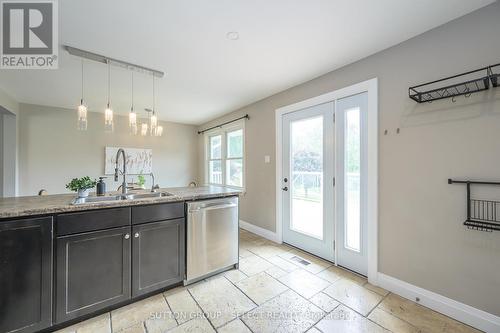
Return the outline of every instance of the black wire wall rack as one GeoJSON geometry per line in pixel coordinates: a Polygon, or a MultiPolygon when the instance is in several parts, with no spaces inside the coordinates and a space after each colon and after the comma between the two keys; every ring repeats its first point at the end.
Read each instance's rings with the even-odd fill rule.
{"type": "Polygon", "coordinates": [[[500,64],[496,64],[498,65],[490,66],[490,77],[493,87],[498,87],[500,74],[500,64]]]}
{"type": "Polygon", "coordinates": [[[500,186],[500,182],[484,182],[480,181],[458,180],[448,179],[448,184],[465,184],[467,191],[466,198],[467,218],[464,224],[468,229],[490,232],[495,230],[500,232],[500,201],[486,200],[475,199],[471,198],[471,185],[489,185],[500,186]]]}
{"type": "Polygon", "coordinates": [[[453,103],[455,101],[455,97],[464,95],[466,97],[470,97],[471,94],[490,89],[490,85],[497,88],[500,74],[500,64],[496,64],[449,77],[418,85],[409,88],[409,97],[418,103],[430,102],[448,98],[452,98],[453,103]]]}

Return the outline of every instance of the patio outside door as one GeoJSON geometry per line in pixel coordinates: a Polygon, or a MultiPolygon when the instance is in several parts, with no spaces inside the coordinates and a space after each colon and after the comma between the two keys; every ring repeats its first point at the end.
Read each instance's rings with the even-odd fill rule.
{"type": "Polygon", "coordinates": [[[283,241],[318,256],[331,261],[334,261],[334,154],[335,148],[334,137],[334,101],[286,114],[283,117],[283,177],[282,181],[283,205],[283,241]]]}

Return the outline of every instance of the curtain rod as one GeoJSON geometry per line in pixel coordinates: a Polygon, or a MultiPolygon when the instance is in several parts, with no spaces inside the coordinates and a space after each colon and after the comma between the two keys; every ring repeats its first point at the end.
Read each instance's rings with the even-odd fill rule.
{"type": "Polygon", "coordinates": [[[201,131],[198,131],[198,134],[202,134],[205,132],[209,131],[213,129],[220,128],[225,125],[235,122],[242,119],[250,119],[249,115],[247,113],[246,115],[236,119],[229,121],[226,122],[209,128],[201,131]]]}

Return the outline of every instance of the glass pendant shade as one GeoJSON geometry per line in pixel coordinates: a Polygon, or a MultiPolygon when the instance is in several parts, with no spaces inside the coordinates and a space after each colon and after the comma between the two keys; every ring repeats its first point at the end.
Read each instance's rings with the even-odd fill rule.
{"type": "Polygon", "coordinates": [[[81,131],[86,131],[88,122],[87,115],[87,108],[84,103],[84,71],[84,63],[82,59],[81,66],[81,96],[80,105],[79,105],[77,110],[78,116],[77,125],[77,129],[81,131]]]}
{"type": "Polygon", "coordinates": [[[146,136],[148,132],[148,124],[146,123],[142,123],[141,126],[141,136],[146,136]]]}
{"type": "Polygon", "coordinates": [[[105,110],[105,130],[109,132],[113,132],[114,128],[113,111],[108,104],[107,108],[105,110]]]}
{"type": "Polygon", "coordinates": [[[137,121],[137,115],[132,109],[130,113],[129,114],[129,125],[131,134],[136,135],[138,130],[137,121]]]}
{"type": "Polygon", "coordinates": [[[87,130],[87,126],[88,122],[87,117],[87,108],[83,103],[83,99],[81,103],[78,107],[78,119],[77,126],[78,130],[85,131],[87,130]]]}
{"type": "Polygon", "coordinates": [[[162,136],[163,132],[163,128],[160,124],[158,127],[157,125],[156,132],[156,136],[162,136]]]}
{"type": "Polygon", "coordinates": [[[156,131],[158,120],[157,122],[157,117],[154,112],[153,113],[150,118],[150,125],[151,135],[154,136],[156,131]]]}

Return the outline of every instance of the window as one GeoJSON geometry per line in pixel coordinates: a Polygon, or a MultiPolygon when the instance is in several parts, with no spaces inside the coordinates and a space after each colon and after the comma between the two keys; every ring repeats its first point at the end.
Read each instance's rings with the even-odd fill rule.
{"type": "Polygon", "coordinates": [[[207,147],[206,152],[207,152],[206,177],[209,184],[225,185],[240,188],[244,188],[244,129],[242,124],[227,128],[208,133],[206,136],[207,147]]]}

